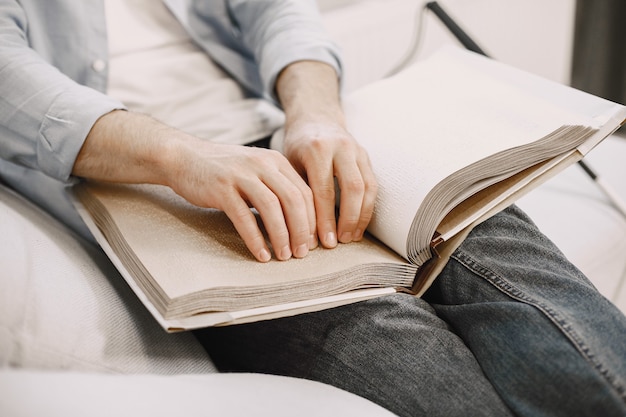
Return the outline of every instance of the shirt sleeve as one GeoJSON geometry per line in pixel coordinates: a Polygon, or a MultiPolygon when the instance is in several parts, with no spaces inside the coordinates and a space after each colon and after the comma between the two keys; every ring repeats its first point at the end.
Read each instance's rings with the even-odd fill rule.
{"type": "Polygon", "coordinates": [[[275,94],[275,83],[280,71],[293,62],[304,60],[313,60],[327,63],[335,69],[340,80],[342,72],[339,48],[331,39],[325,29],[315,0],[286,0],[282,1],[260,0],[229,0],[228,10],[242,41],[253,54],[258,66],[265,93],[272,99],[277,101],[275,94]]]}
{"type": "Polygon", "coordinates": [[[64,182],[69,179],[76,157],[90,129],[99,117],[115,109],[123,108],[122,104],[91,88],[83,86],[72,80],[48,62],[28,44],[29,23],[23,8],[14,0],[0,0],[0,157],[10,162],[40,171],[51,177],[64,182]]]}

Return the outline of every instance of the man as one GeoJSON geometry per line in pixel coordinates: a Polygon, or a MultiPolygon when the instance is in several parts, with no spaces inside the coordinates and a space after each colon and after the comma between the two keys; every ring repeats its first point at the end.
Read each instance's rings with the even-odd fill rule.
{"type": "MultiPolygon", "coordinates": [[[[0,0],[0,80],[1,172],[3,180],[75,227],[82,228],[62,191],[76,177],[122,182],[148,182],[166,185],[194,204],[225,210],[254,257],[264,263],[272,256],[248,207],[256,207],[269,233],[273,254],[279,260],[304,256],[319,243],[327,247],[360,239],[372,214],[376,185],[367,156],[345,128],[339,98],[338,76],[341,69],[336,49],[327,38],[311,1],[92,1],[0,0]],[[269,150],[239,145],[265,138],[284,121],[270,101],[284,110],[285,156],[269,150]],[[334,177],[342,190],[338,216],[335,220],[334,177]]],[[[266,322],[196,332],[221,370],[279,373],[319,380],[362,395],[402,415],[624,415],[626,411],[626,320],[515,207],[476,227],[423,300],[400,294],[317,313],[266,322]]]]}
{"type": "MultiPolygon", "coordinates": [[[[339,103],[334,51],[310,42],[312,51],[293,44],[290,51],[277,51],[280,45],[271,45],[257,57],[237,57],[231,65],[251,65],[253,58],[269,68],[260,80],[256,73],[247,82],[254,93],[272,95],[269,85],[274,83],[286,115],[287,155],[298,170],[306,174],[314,194],[285,158],[275,152],[213,143],[167,128],[159,123],[136,113],[115,111],[125,106],[93,91],[83,95],[83,90],[22,48],[11,38],[5,48],[8,68],[29,64],[38,67],[23,71],[12,71],[3,81],[8,85],[24,87],[10,89],[9,105],[33,112],[19,117],[4,112],[9,142],[29,143],[29,152],[24,154],[23,145],[5,149],[2,156],[9,161],[21,160],[27,167],[39,170],[63,182],[71,175],[110,181],[160,183],[169,186],[195,204],[223,209],[229,216],[254,256],[261,261],[269,261],[270,253],[248,205],[256,207],[266,225],[278,259],[284,260],[293,256],[302,257],[317,244],[317,235],[327,247],[360,238],[371,216],[375,194],[375,184],[367,156],[345,130],[339,103]],[[338,223],[335,222],[333,173],[346,193],[338,223]],[[296,62],[280,72],[280,63],[268,62],[279,52],[296,62]],[[42,103],[39,108],[23,107],[23,103],[33,99],[42,103]],[[37,140],[47,142],[50,149],[43,150],[37,140]],[[31,131],[42,124],[42,132],[31,131]]],[[[106,39],[85,39],[86,45],[70,45],[66,51],[48,42],[73,42],[73,33],[65,32],[66,39],[41,40],[41,48],[68,73],[76,66],[72,54],[88,52],[80,48],[94,48],[95,58],[89,65],[86,85],[101,89],[107,82],[105,69],[96,67],[107,56],[106,39]]],[[[46,26],[64,25],[64,16],[45,16],[54,6],[37,7],[24,3],[24,10],[33,15],[29,21],[15,2],[5,18],[25,24],[34,46],[38,46],[36,18],[40,18],[46,26]]],[[[259,3],[243,17],[253,19],[271,13],[259,3]]],[[[103,13],[102,9],[91,5],[79,5],[75,13],[103,13]]],[[[84,27],[93,23],[84,20],[79,23],[90,34],[101,27],[84,27]]],[[[66,30],[48,26],[40,35],[45,38],[45,30],[66,30]]],[[[241,141],[262,138],[253,136],[234,139],[241,141]]],[[[293,12],[306,16],[298,8],[292,6],[293,12]]],[[[291,24],[309,25],[306,19],[291,24]]],[[[262,33],[270,39],[274,33],[262,33]]],[[[217,9],[226,7],[210,5],[217,9]]]]}

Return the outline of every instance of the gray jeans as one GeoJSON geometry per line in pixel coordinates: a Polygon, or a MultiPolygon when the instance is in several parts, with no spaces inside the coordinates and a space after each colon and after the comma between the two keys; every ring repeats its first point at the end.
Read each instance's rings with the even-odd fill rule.
{"type": "Polygon", "coordinates": [[[518,208],[511,207],[476,228],[458,250],[428,293],[421,299],[399,294],[315,313],[265,322],[196,331],[196,335],[221,371],[246,371],[286,375],[317,380],[350,391],[380,404],[398,415],[415,416],[626,416],[626,317],[599,293],[592,285],[531,222],[518,208]]]}

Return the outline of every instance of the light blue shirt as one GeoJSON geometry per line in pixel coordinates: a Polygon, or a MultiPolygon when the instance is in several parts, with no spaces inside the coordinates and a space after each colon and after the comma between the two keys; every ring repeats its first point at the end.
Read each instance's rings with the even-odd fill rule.
{"type": "MultiPolygon", "coordinates": [[[[63,210],[49,189],[53,182],[70,183],[73,164],[86,136],[97,119],[111,110],[125,108],[122,103],[106,96],[108,59],[106,26],[103,0],[0,0],[0,178],[56,214],[63,210]]],[[[314,0],[162,0],[200,47],[204,50],[252,95],[274,100],[274,83],[279,72],[289,63],[301,60],[316,60],[331,64],[340,75],[339,54],[335,44],[326,36],[314,0]]]]}

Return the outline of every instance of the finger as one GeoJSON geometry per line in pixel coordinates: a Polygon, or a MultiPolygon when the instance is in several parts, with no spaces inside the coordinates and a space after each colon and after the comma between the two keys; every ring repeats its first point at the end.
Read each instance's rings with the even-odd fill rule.
{"type": "Polygon", "coordinates": [[[365,156],[359,160],[358,166],[365,183],[365,190],[361,210],[359,221],[354,232],[353,240],[357,241],[362,239],[363,235],[371,220],[373,215],[378,188],[378,185],[369,160],[369,159],[365,153],[365,156]]]}
{"type": "Polygon", "coordinates": [[[264,237],[259,227],[255,216],[250,209],[246,201],[237,194],[230,196],[225,196],[224,201],[223,210],[229,218],[248,249],[259,262],[268,262],[271,258],[271,254],[264,237]]]}
{"type": "MultiPolygon", "coordinates": [[[[282,223],[287,225],[288,235],[288,247],[281,246],[280,253],[285,255],[288,253],[300,258],[307,255],[311,245],[311,236],[314,230],[314,221],[312,196],[310,190],[299,175],[287,164],[277,175],[263,176],[263,181],[276,197],[282,211],[282,223]]],[[[273,231],[271,223],[265,223],[272,242],[272,235],[273,231]]],[[[272,217],[269,221],[279,221],[278,217],[272,217]]],[[[263,208],[256,207],[260,212],[263,208]]],[[[262,219],[266,222],[262,213],[262,219]]],[[[285,258],[278,256],[281,260],[285,258]]]]}
{"type": "Polygon", "coordinates": [[[355,161],[345,161],[344,163],[338,162],[338,167],[342,168],[336,172],[339,187],[341,192],[340,196],[339,215],[337,228],[338,240],[343,243],[348,243],[354,240],[356,229],[359,224],[365,191],[365,183],[358,165],[355,161]]]}
{"type": "MultiPolygon", "coordinates": [[[[306,214],[309,226],[308,231],[308,249],[313,249],[318,246],[315,206],[313,196],[313,192],[298,172],[295,171],[289,163],[287,163],[287,168],[281,171],[298,189],[302,196],[304,201],[306,214]]],[[[294,249],[294,254],[299,257],[296,253],[294,249]]],[[[287,219],[289,224],[289,215],[287,219]]],[[[289,225],[291,231],[291,225],[289,225]]]]}
{"type": "Polygon", "coordinates": [[[243,187],[241,192],[250,203],[258,212],[262,220],[272,246],[276,258],[280,260],[288,260],[292,255],[289,238],[289,232],[285,220],[280,202],[277,196],[264,183],[257,179],[258,183],[253,186],[243,187]]]}
{"type": "Polygon", "coordinates": [[[318,158],[306,167],[307,176],[310,188],[312,189],[316,216],[317,233],[323,246],[329,248],[334,248],[337,244],[337,234],[335,212],[336,203],[335,198],[335,185],[332,162],[331,158],[318,158]]]}

